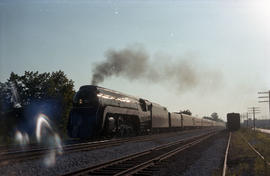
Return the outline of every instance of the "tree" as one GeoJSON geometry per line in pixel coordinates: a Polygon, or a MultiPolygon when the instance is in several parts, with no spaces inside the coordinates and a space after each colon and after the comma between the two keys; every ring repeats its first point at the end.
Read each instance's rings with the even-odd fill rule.
{"type": "Polygon", "coordinates": [[[9,78],[6,83],[0,83],[0,99],[1,97],[0,106],[0,112],[6,111],[10,111],[10,109],[19,108],[17,107],[22,106],[26,117],[24,118],[31,118],[36,113],[41,112],[45,112],[49,117],[61,131],[63,135],[66,131],[69,112],[72,106],[72,100],[75,92],[74,89],[74,83],[70,78],[69,80],[62,70],[50,73],[42,73],[29,71],[25,71],[24,75],[20,76],[12,72],[9,78]],[[9,110],[8,110],[4,107],[9,107],[9,110]]]}
{"type": "Polygon", "coordinates": [[[47,95],[51,97],[55,97],[61,100],[62,108],[62,119],[61,117],[59,122],[58,120],[59,128],[61,129],[65,132],[66,132],[66,128],[68,121],[68,116],[72,106],[72,102],[74,94],[75,94],[74,87],[74,83],[73,81],[68,79],[62,70],[57,72],[53,72],[51,75],[51,76],[48,81],[48,88],[47,95]]]}
{"type": "Polygon", "coordinates": [[[0,112],[9,111],[12,109],[13,105],[13,99],[14,99],[11,88],[8,84],[9,83],[1,83],[0,81],[0,112]]]}
{"type": "Polygon", "coordinates": [[[180,113],[190,115],[192,115],[191,111],[187,109],[187,110],[180,111],[180,113]]]}
{"type": "Polygon", "coordinates": [[[20,109],[18,105],[17,108],[14,108],[13,100],[15,98],[12,94],[12,91],[10,87],[7,83],[0,83],[0,142],[8,143],[10,140],[9,136],[12,134],[12,131],[15,127],[18,121],[18,115],[22,114],[21,107],[20,109]]]}
{"type": "Polygon", "coordinates": [[[213,120],[211,117],[205,116],[204,115],[203,119],[213,120]]]}
{"type": "Polygon", "coordinates": [[[51,77],[50,73],[43,73],[39,74],[38,72],[33,72],[25,71],[24,75],[20,76],[12,72],[9,79],[7,83],[10,87],[16,91],[20,100],[19,100],[22,105],[29,105],[32,100],[34,100],[46,98],[50,96],[48,93],[48,89],[51,85],[49,83],[50,75],[51,77]]]}
{"type": "Polygon", "coordinates": [[[214,121],[218,121],[218,117],[219,117],[217,113],[215,112],[214,111],[211,115],[211,116],[214,121]]]}

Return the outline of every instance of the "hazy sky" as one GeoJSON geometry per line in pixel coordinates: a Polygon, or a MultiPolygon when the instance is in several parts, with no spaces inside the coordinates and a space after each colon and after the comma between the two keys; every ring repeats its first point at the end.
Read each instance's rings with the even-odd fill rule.
{"type": "MultiPolygon", "coordinates": [[[[257,92],[270,89],[270,79],[269,75],[270,65],[270,1],[249,1],[245,0],[225,1],[218,0],[200,1],[185,0],[179,1],[81,1],[18,1],[0,0],[0,81],[4,82],[12,71],[21,75],[25,70],[47,72],[62,70],[66,73],[68,77],[74,80],[76,90],[82,85],[91,83],[92,76],[95,65],[106,60],[105,54],[109,49],[113,49],[117,52],[125,48],[136,45],[141,47],[149,57],[152,68],[163,69],[162,65],[172,65],[175,69],[183,61],[187,62],[200,79],[200,83],[188,88],[179,89],[179,85],[164,76],[162,80],[149,81],[144,78],[140,79],[130,80],[122,76],[114,76],[104,80],[101,86],[148,99],[165,106],[171,111],[190,109],[194,115],[204,116],[217,111],[222,117],[228,112],[245,112],[249,106],[261,106],[263,111],[262,116],[268,115],[267,104],[258,104],[257,92]]],[[[179,66],[180,74],[183,67],[179,66]]]]}

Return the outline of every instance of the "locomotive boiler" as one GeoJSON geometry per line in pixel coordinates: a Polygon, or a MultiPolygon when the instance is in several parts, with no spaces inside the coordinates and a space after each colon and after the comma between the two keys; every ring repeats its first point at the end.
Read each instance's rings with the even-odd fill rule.
{"type": "Polygon", "coordinates": [[[102,135],[136,135],[142,133],[146,133],[156,129],[168,128],[168,112],[166,108],[144,99],[131,96],[115,91],[92,85],[87,85],[81,87],[74,97],[72,111],[71,109],[68,125],[68,132],[70,137],[77,138],[85,138],[102,135]]]}
{"type": "Polygon", "coordinates": [[[177,130],[186,128],[190,128],[208,126],[224,126],[224,124],[183,114],[168,112],[167,108],[142,98],[139,98],[101,87],[92,85],[86,85],[80,87],[79,91],[74,96],[72,109],[69,115],[68,130],[68,135],[73,138],[92,138],[98,136],[106,136],[110,137],[115,136],[131,136],[156,132],[161,132],[171,130],[177,130]]]}

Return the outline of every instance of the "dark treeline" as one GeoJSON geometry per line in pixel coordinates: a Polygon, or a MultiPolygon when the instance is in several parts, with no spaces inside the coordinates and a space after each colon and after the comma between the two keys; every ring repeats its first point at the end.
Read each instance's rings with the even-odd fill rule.
{"type": "Polygon", "coordinates": [[[188,110],[186,110],[181,111],[180,109],[179,113],[181,114],[182,113],[183,114],[192,115],[192,112],[191,111],[187,109],[188,110]]]}
{"type": "Polygon", "coordinates": [[[211,120],[219,122],[225,122],[223,120],[219,118],[218,113],[214,112],[209,116],[211,117],[205,116],[202,118],[206,119],[211,120]]]}
{"type": "Polygon", "coordinates": [[[47,72],[43,73],[27,71],[23,75],[19,75],[12,72],[5,83],[0,83],[0,141],[7,142],[12,135],[15,129],[22,129],[28,132],[33,132],[35,118],[38,113],[43,113],[49,117],[59,131],[61,135],[66,135],[66,126],[68,119],[68,114],[72,106],[72,99],[74,95],[74,82],[65,75],[63,71],[58,71],[50,73],[47,72]]]}
{"type": "MultiPolygon", "coordinates": [[[[225,122],[223,120],[219,118],[218,113],[214,112],[209,116],[205,116],[202,118],[206,119],[219,122],[225,122]]],[[[177,113],[183,114],[192,115],[192,112],[188,109],[186,110],[182,110],[181,112],[181,110],[177,113]]]]}

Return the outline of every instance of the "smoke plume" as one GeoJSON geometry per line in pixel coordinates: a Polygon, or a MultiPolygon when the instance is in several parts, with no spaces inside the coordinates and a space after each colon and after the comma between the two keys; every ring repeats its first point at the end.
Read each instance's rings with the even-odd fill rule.
{"type": "Polygon", "coordinates": [[[221,73],[210,69],[206,69],[201,66],[201,64],[199,68],[191,55],[184,56],[176,61],[171,60],[169,57],[161,56],[154,56],[159,59],[151,59],[149,55],[143,47],[139,46],[134,46],[132,47],[128,47],[118,51],[112,49],[108,50],[105,54],[106,60],[100,63],[97,63],[94,68],[92,78],[92,84],[97,85],[101,83],[110,77],[114,76],[119,77],[124,77],[130,80],[146,80],[147,82],[158,83],[162,82],[171,85],[179,90],[194,88],[200,86],[207,86],[209,87],[214,85],[215,88],[220,82],[222,77],[221,73]]]}
{"type": "Polygon", "coordinates": [[[109,77],[112,76],[124,76],[128,78],[129,79],[136,79],[140,78],[146,74],[148,65],[148,61],[149,57],[146,53],[143,48],[139,48],[129,49],[128,48],[118,51],[112,50],[108,50],[105,55],[106,55],[107,60],[103,62],[96,65],[92,79],[92,84],[96,85],[104,81],[104,79],[109,77]]]}

